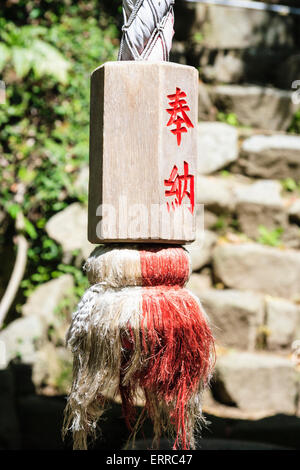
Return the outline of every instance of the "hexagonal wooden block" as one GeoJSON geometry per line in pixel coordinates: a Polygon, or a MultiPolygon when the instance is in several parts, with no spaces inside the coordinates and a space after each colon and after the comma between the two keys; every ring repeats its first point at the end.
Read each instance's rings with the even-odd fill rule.
{"type": "Polygon", "coordinates": [[[94,71],[91,77],[90,153],[89,210],[88,237],[91,243],[117,242],[186,243],[195,240],[197,137],[198,72],[194,67],[165,62],[152,63],[148,62],[119,62],[105,63],[94,71]]]}

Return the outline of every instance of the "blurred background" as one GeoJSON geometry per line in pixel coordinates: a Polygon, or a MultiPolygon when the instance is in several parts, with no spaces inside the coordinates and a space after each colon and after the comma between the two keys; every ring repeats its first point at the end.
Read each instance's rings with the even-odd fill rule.
{"type": "MultiPolygon", "coordinates": [[[[203,440],[198,444],[204,449],[295,449],[300,447],[300,117],[300,15],[188,2],[177,0],[175,7],[175,32],[171,61],[196,66],[199,71],[199,156],[198,201],[204,204],[205,237],[189,246],[194,270],[188,286],[202,301],[211,319],[217,344],[217,365],[211,388],[204,399],[204,412],[211,424],[203,433],[203,440]]],[[[116,60],[122,23],[121,0],[2,0],[0,11],[0,254],[0,449],[70,449],[70,442],[62,443],[60,435],[62,415],[71,381],[73,359],[65,346],[65,336],[74,307],[88,285],[81,267],[92,249],[86,236],[89,135],[89,79],[91,71],[106,61],[116,60]]],[[[129,436],[118,403],[113,402],[102,427],[104,437],[95,444],[96,449],[121,449],[129,436]]],[[[147,423],[139,445],[147,449],[152,434],[151,424],[147,423]]],[[[284,4],[300,9],[300,1],[271,1],[270,5],[284,4]]]]}

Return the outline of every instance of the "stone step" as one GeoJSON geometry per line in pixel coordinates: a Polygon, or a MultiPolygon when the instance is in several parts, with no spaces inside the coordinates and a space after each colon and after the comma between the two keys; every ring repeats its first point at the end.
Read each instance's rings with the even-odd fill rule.
{"type": "Polygon", "coordinates": [[[226,405],[230,405],[242,410],[256,412],[262,411],[266,414],[284,413],[289,414],[296,414],[299,389],[299,373],[290,359],[286,357],[268,353],[253,353],[241,351],[230,351],[218,357],[216,365],[215,378],[212,388],[213,395],[216,400],[226,405]]]}
{"type": "Polygon", "coordinates": [[[237,174],[242,174],[253,178],[274,179],[282,180],[286,178],[300,179],[300,136],[277,131],[271,131],[242,128],[238,128],[234,126],[220,122],[205,122],[198,122],[198,170],[200,174],[205,175],[213,174],[225,168],[231,172],[237,174]]]}
{"type": "MultiPolygon", "coordinates": [[[[76,202],[69,205],[68,207],[52,216],[48,221],[45,228],[49,237],[53,239],[61,245],[64,253],[65,254],[70,255],[63,261],[70,262],[73,252],[77,250],[81,252],[83,258],[87,259],[90,254],[93,250],[95,246],[90,243],[87,239],[87,224],[88,220],[87,215],[87,208],[77,202],[76,202]]],[[[79,185],[85,185],[84,181],[81,181],[79,185]]],[[[87,177],[87,172],[84,176],[87,177]]]]}
{"type": "Polygon", "coordinates": [[[68,355],[69,350],[58,347],[55,351],[54,344],[64,344],[67,330],[69,326],[69,319],[58,313],[64,299],[68,299],[70,308],[74,299],[74,281],[72,275],[68,274],[64,274],[56,279],[51,280],[38,286],[30,296],[22,307],[22,316],[12,322],[4,329],[0,333],[0,341],[4,346],[4,359],[3,364],[0,364],[0,369],[7,367],[9,363],[17,358],[24,364],[29,364],[33,365],[33,371],[35,376],[40,376],[44,372],[43,378],[47,376],[50,372],[49,362],[53,367],[56,355],[61,356],[60,349],[68,355]],[[53,343],[48,342],[49,327],[52,329],[52,337],[53,343]],[[54,350],[54,354],[50,355],[48,350],[51,345],[54,350]],[[35,364],[39,370],[35,372],[35,364]]]}
{"type": "MultiPolygon", "coordinates": [[[[250,126],[256,128],[276,130],[286,130],[290,126],[293,116],[299,107],[299,105],[293,103],[293,92],[276,88],[253,85],[206,85],[205,89],[212,103],[218,110],[226,114],[231,113],[235,114],[239,123],[244,126],[250,126]]],[[[203,90],[199,95],[199,117],[207,114],[207,104],[203,99],[203,90]]]]}
{"type": "Polygon", "coordinates": [[[300,136],[292,135],[278,135],[254,135],[244,140],[242,143],[238,160],[231,170],[253,177],[276,179],[292,178],[296,180],[300,180],[300,136]]]}
{"type": "Polygon", "coordinates": [[[191,277],[187,286],[200,300],[211,321],[212,328],[216,341],[221,347],[251,350],[264,347],[268,350],[285,350],[291,353],[296,345],[295,341],[300,339],[300,306],[286,299],[268,296],[255,292],[232,289],[213,289],[205,279],[204,275],[195,273],[191,277]]]}
{"type": "Polygon", "coordinates": [[[197,240],[191,244],[187,245],[186,247],[190,254],[192,267],[192,271],[197,271],[206,265],[211,263],[212,259],[212,251],[217,241],[217,236],[213,231],[206,230],[202,233],[197,233],[197,240]]]}
{"type": "MultiPolygon", "coordinates": [[[[284,63],[286,75],[291,76],[292,64],[283,62],[297,51],[296,46],[296,37],[294,25],[295,18],[291,15],[281,16],[268,11],[251,10],[242,8],[229,8],[225,6],[213,5],[187,4],[180,13],[179,24],[180,29],[187,28],[185,37],[192,36],[196,33],[201,35],[201,41],[190,41],[189,52],[190,63],[200,68],[201,77],[208,81],[218,80],[223,83],[234,83],[254,81],[259,81],[275,83],[280,81],[281,72],[284,63]]],[[[297,77],[294,73],[291,77],[297,77]]]]}
{"type": "Polygon", "coordinates": [[[197,202],[204,205],[204,225],[209,229],[216,226],[217,220],[211,214],[226,219],[228,223],[234,219],[238,231],[255,240],[259,239],[261,235],[261,226],[270,231],[281,229],[280,241],[282,245],[291,248],[300,248],[300,234],[299,230],[300,216],[300,199],[295,192],[291,193],[284,190],[283,186],[279,181],[262,179],[258,180],[240,175],[225,174],[198,176],[197,185],[197,202]]]}
{"type": "Polygon", "coordinates": [[[8,325],[4,330],[0,332],[0,340],[4,346],[4,362],[0,365],[3,369],[7,367],[11,360],[16,359],[20,359],[25,364],[33,364],[36,359],[36,351],[38,346],[46,341],[47,333],[44,322],[41,317],[33,316],[23,318],[22,317],[15,320],[8,325]]]}
{"type": "Polygon", "coordinates": [[[256,204],[264,206],[274,207],[279,210],[283,210],[288,204],[282,196],[282,186],[279,181],[273,180],[255,180],[238,175],[226,175],[202,176],[200,175],[197,180],[197,200],[200,204],[204,204],[206,209],[216,211],[224,211],[231,212],[235,211],[240,204],[256,204]]]}
{"type": "Polygon", "coordinates": [[[300,251],[289,249],[280,249],[255,243],[219,243],[213,251],[213,262],[214,272],[216,276],[225,286],[236,289],[246,290],[250,290],[297,301],[299,300],[300,284],[300,251]]]}
{"type": "Polygon", "coordinates": [[[225,167],[234,161],[238,159],[238,130],[236,127],[220,122],[199,122],[198,127],[198,170],[200,174],[209,174],[225,167]]]}
{"type": "Polygon", "coordinates": [[[298,348],[298,342],[300,338],[300,309],[299,304],[295,304],[284,299],[271,297],[265,297],[265,309],[266,315],[265,319],[266,331],[266,339],[268,350],[274,350],[287,347],[291,349],[295,356],[295,361],[300,351],[298,348]]]}
{"type": "Polygon", "coordinates": [[[294,199],[290,205],[288,211],[290,219],[295,222],[299,224],[300,222],[300,198],[296,198],[298,199],[294,199]]]}
{"type": "Polygon", "coordinates": [[[199,297],[211,321],[213,333],[216,339],[217,343],[225,347],[231,347],[248,350],[253,350],[255,349],[259,327],[264,324],[264,305],[263,296],[255,293],[229,289],[223,290],[219,289],[211,289],[201,293],[199,297]]]}
{"type": "MultiPolygon", "coordinates": [[[[262,225],[270,231],[278,227],[286,230],[289,229],[289,206],[291,203],[289,199],[282,197],[282,186],[278,181],[266,180],[260,180],[256,181],[239,176],[224,177],[220,176],[199,176],[197,182],[197,193],[198,203],[204,205],[204,219],[205,221],[207,211],[218,215],[236,217],[239,226],[239,230],[251,238],[257,239],[260,235],[259,228],[262,225]]],[[[298,229],[295,235],[298,238],[298,229]]],[[[293,221],[296,222],[296,216],[293,221]]]]}

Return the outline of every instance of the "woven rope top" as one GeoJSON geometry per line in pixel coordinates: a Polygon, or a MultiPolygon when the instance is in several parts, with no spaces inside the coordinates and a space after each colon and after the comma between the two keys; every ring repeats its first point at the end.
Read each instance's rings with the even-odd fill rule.
{"type": "Polygon", "coordinates": [[[123,0],[123,9],[124,25],[122,29],[123,33],[120,48],[118,60],[136,60],[159,61],[165,61],[169,60],[169,53],[172,45],[174,18],[173,8],[174,0],[123,0]]]}

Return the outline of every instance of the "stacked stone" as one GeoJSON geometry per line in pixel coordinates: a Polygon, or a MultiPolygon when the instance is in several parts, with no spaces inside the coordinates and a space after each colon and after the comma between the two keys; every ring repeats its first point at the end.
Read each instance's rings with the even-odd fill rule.
{"type": "Polygon", "coordinates": [[[226,6],[184,3],[175,5],[176,23],[176,33],[173,48],[174,60],[199,67],[201,78],[206,85],[201,85],[202,92],[199,98],[199,110],[201,119],[216,118],[218,110],[224,113],[234,113],[240,124],[262,129],[283,130],[288,129],[293,115],[299,107],[299,100],[297,92],[300,69],[299,40],[299,27],[300,17],[292,15],[281,15],[265,10],[250,10],[246,8],[234,8],[226,6]]]}
{"type": "Polygon", "coordinates": [[[199,123],[199,155],[198,200],[204,204],[204,236],[200,234],[197,242],[188,247],[191,255],[193,271],[188,287],[198,295],[211,319],[217,343],[218,358],[216,368],[216,380],[212,384],[214,400],[207,401],[209,411],[227,415],[253,418],[281,412],[291,414],[299,414],[299,371],[300,309],[299,305],[300,273],[299,191],[298,187],[300,164],[299,157],[300,137],[272,131],[241,129],[222,123],[199,123]]]}

